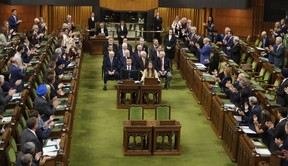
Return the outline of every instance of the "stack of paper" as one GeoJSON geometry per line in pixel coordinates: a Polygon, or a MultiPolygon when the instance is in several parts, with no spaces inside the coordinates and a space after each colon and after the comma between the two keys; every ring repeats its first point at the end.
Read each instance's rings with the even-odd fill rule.
{"type": "Polygon", "coordinates": [[[257,50],[261,51],[265,51],[265,49],[260,47],[256,47],[257,49],[257,50]]]}
{"type": "Polygon", "coordinates": [[[194,65],[195,65],[197,69],[206,69],[207,67],[201,63],[194,63],[194,65]]]}
{"type": "Polygon", "coordinates": [[[235,116],[233,117],[237,120],[235,121],[242,122],[242,116],[233,115],[235,116]]]}
{"type": "Polygon", "coordinates": [[[266,148],[255,148],[256,152],[257,153],[261,155],[262,156],[271,156],[271,152],[266,148]]]}
{"type": "Polygon", "coordinates": [[[256,134],[256,132],[250,129],[249,126],[239,126],[239,128],[241,128],[244,133],[249,134],[256,134]]]}
{"type": "Polygon", "coordinates": [[[226,108],[228,110],[232,110],[236,107],[235,106],[234,104],[224,104],[224,108],[226,108]]]}
{"type": "Polygon", "coordinates": [[[74,67],[76,63],[75,62],[71,62],[67,67],[74,67]]]}
{"type": "Polygon", "coordinates": [[[44,148],[43,146],[43,155],[46,155],[52,157],[58,156],[57,155],[60,145],[59,145],[61,140],[59,139],[48,139],[46,144],[44,148]]]}
{"type": "Polygon", "coordinates": [[[20,100],[21,98],[21,97],[20,93],[16,93],[12,95],[12,97],[11,101],[16,100],[20,100]]]}
{"type": "Polygon", "coordinates": [[[11,122],[12,118],[13,117],[3,117],[1,121],[3,122],[1,123],[7,123],[11,122]]]}

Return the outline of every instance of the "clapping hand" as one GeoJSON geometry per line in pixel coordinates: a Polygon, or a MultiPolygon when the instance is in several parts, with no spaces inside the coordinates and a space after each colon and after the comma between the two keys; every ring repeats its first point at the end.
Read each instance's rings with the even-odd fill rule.
{"type": "Polygon", "coordinates": [[[270,121],[268,121],[264,124],[269,128],[274,128],[274,124],[270,121]]]}

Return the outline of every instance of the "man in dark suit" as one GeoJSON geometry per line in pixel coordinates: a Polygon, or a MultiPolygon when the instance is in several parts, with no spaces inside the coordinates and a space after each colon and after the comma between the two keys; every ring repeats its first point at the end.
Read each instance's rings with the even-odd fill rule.
{"type": "Polygon", "coordinates": [[[8,19],[10,29],[12,29],[15,31],[13,32],[18,32],[18,28],[19,24],[23,21],[18,19],[18,18],[16,9],[12,9],[12,14],[8,19]]]}
{"type": "MultiPolygon", "coordinates": [[[[281,158],[281,161],[280,166],[287,166],[288,164],[287,156],[285,159],[285,151],[287,154],[288,146],[288,139],[287,139],[284,141],[280,139],[277,139],[276,137],[275,142],[278,147],[277,146],[277,150],[281,153],[283,153],[277,156],[281,158]]],[[[285,124],[285,130],[287,136],[288,134],[288,123],[285,124]]]]}
{"type": "Polygon", "coordinates": [[[214,34],[213,42],[217,44],[219,47],[220,43],[222,43],[223,39],[221,35],[221,34],[218,33],[218,30],[214,30],[213,36],[214,34]]]}
{"type": "Polygon", "coordinates": [[[127,37],[128,33],[128,30],[124,21],[122,21],[124,20],[120,21],[120,25],[117,29],[116,32],[118,36],[118,39],[119,45],[122,45],[123,41],[123,39],[127,37]]]}
{"type": "Polygon", "coordinates": [[[158,58],[157,59],[155,63],[155,70],[157,71],[159,79],[160,77],[164,77],[166,78],[164,87],[165,89],[169,89],[171,80],[172,80],[172,76],[171,72],[170,61],[169,59],[165,57],[165,52],[163,51],[161,51],[158,58]]]}
{"type": "Polygon", "coordinates": [[[9,66],[10,80],[9,80],[12,87],[18,91],[16,92],[22,92],[24,89],[24,85],[23,80],[25,77],[25,72],[21,70],[18,66],[18,58],[20,57],[13,57],[11,61],[12,64],[9,66]]]}
{"type": "Polygon", "coordinates": [[[157,60],[157,59],[159,56],[161,51],[163,51],[163,49],[161,45],[159,45],[158,47],[157,45],[156,51],[153,51],[150,55],[150,60],[155,64],[157,60]]]}
{"type": "Polygon", "coordinates": [[[4,77],[3,75],[0,75],[0,118],[2,117],[2,113],[5,111],[5,107],[8,102],[12,99],[12,95],[16,93],[16,89],[10,89],[7,95],[5,94],[4,93],[1,87],[2,86],[3,86],[5,82],[4,77]]]}
{"type": "Polygon", "coordinates": [[[288,33],[287,32],[286,20],[283,18],[282,20],[281,18],[280,24],[281,28],[280,26],[281,32],[282,33],[281,35],[282,37],[282,34],[284,34],[288,33]]]}
{"type": "Polygon", "coordinates": [[[112,46],[114,53],[117,53],[118,49],[118,47],[115,43],[114,45],[114,41],[113,37],[109,37],[107,43],[104,43],[103,46],[103,52],[102,50],[103,54],[105,54],[103,53],[107,51],[109,46],[112,46]]]}
{"type": "Polygon", "coordinates": [[[90,17],[89,19],[88,17],[88,30],[90,30],[89,35],[90,36],[94,36],[95,32],[94,33],[95,29],[95,25],[96,21],[94,12],[91,12],[90,17]]]}
{"type": "Polygon", "coordinates": [[[175,48],[176,42],[177,44],[176,38],[173,34],[173,31],[171,30],[169,30],[168,35],[167,34],[164,38],[164,47],[165,55],[168,59],[169,58],[171,64],[170,65],[172,70],[172,64],[173,64],[172,60],[174,59],[175,53],[175,48]]]}
{"type": "MultiPolygon", "coordinates": [[[[155,15],[153,23],[154,25],[154,31],[162,31],[162,25],[163,21],[161,16],[160,18],[160,15],[158,11],[156,13],[156,17],[155,15]]],[[[159,43],[161,43],[161,41],[162,41],[160,37],[160,33],[156,32],[155,34],[154,32],[154,38],[158,39],[159,43]]]]}
{"type": "Polygon", "coordinates": [[[149,49],[149,57],[152,61],[151,56],[157,52],[157,48],[159,45],[158,39],[153,38],[155,39],[153,39],[153,44],[152,45],[149,49]]]}
{"type": "Polygon", "coordinates": [[[260,47],[264,49],[266,49],[267,47],[267,50],[270,44],[269,37],[267,35],[266,31],[263,31],[261,34],[262,41],[262,45],[260,47]]]}
{"type": "Polygon", "coordinates": [[[199,59],[200,59],[200,54],[195,44],[197,44],[195,43],[199,44],[200,47],[198,47],[202,49],[204,45],[203,41],[203,37],[198,33],[195,33],[194,36],[194,40],[192,41],[190,41],[189,47],[188,47],[191,52],[199,59]]]}
{"type": "Polygon", "coordinates": [[[120,48],[118,52],[118,57],[119,55],[118,59],[121,60],[123,56],[124,58],[126,55],[125,56],[125,51],[128,50],[130,54],[130,51],[126,48],[128,47],[127,43],[122,43],[121,48],[119,47],[120,48]]]}
{"type": "Polygon", "coordinates": [[[59,95],[58,95],[57,91],[59,91],[59,94],[65,95],[63,94],[65,93],[61,90],[63,89],[57,89],[59,88],[54,86],[55,82],[55,76],[53,75],[48,75],[47,78],[47,83],[50,87],[50,100],[54,100],[52,99],[59,96],[60,97],[60,95],[59,95]],[[60,93],[61,91],[62,93],[60,93]]]}
{"type": "Polygon", "coordinates": [[[228,50],[230,51],[231,55],[231,59],[236,63],[239,65],[240,65],[241,57],[241,46],[239,42],[239,40],[240,40],[238,36],[234,36],[233,39],[233,43],[234,43],[233,47],[228,46],[227,49],[228,50]]]}
{"type": "Polygon", "coordinates": [[[199,43],[198,45],[196,42],[196,45],[197,49],[200,54],[200,63],[204,64],[205,66],[209,66],[208,65],[210,62],[210,56],[212,49],[212,48],[209,42],[211,40],[207,38],[204,38],[203,41],[204,46],[203,46],[201,50],[199,43]]]}
{"type": "Polygon", "coordinates": [[[149,52],[148,47],[149,46],[145,45],[145,41],[143,37],[140,37],[139,40],[139,44],[135,45],[134,53],[137,49],[137,46],[140,45],[142,46],[142,50],[146,52],[148,56],[148,50],[149,52]]]}
{"type": "Polygon", "coordinates": [[[288,71],[287,69],[283,69],[281,72],[281,73],[284,78],[284,79],[276,91],[276,103],[284,107],[286,107],[288,104],[288,100],[286,100],[287,94],[285,93],[285,89],[284,89],[287,84],[288,86],[288,71]]]}
{"type": "Polygon", "coordinates": [[[126,43],[127,47],[127,48],[130,52],[132,54],[133,53],[132,48],[132,47],[128,42],[128,40],[126,36],[125,38],[124,36],[122,45],[119,45],[119,50],[123,48],[122,47],[123,43],[126,43]]]}
{"type": "Polygon", "coordinates": [[[142,46],[143,45],[137,45],[137,49],[134,51],[133,56],[136,61],[137,61],[141,58],[142,46]]]}
{"type": "MultiPolygon", "coordinates": [[[[287,109],[284,107],[279,107],[278,110],[278,117],[279,121],[274,129],[274,124],[270,121],[269,121],[264,124],[268,127],[268,131],[267,131],[272,138],[273,140],[278,139],[282,140],[284,143],[285,139],[286,141],[287,135],[285,131],[285,125],[287,121],[287,109]]],[[[274,150],[278,149],[277,148],[275,143],[273,148],[272,146],[273,151],[274,150]]]]}
{"type": "Polygon", "coordinates": [[[275,42],[276,48],[276,49],[271,46],[270,48],[270,52],[274,58],[274,65],[280,68],[281,70],[283,67],[284,63],[285,51],[285,47],[283,43],[282,44],[282,39],[281,37],[277,37],[275,42]]]}
{"type": "Polygon", "coordinates": [[[254,131],[256,131],[254,123],[254,116],[256,116],[259,123],[261,124],[261,112],[262,112],[261,108],[258,104],[257,98],[255,96],[251,96],[247,99],[249,100],[249,105],[247,104],[245,104],[245,110],[243,111],[239,111],[239,113],[242,117],[242,121],[245,123],[248,123],[250,129],[254,131]]]}
{"type": "Polygon", "coordinates": [[[149,60],[147,57],[147,53],[145,51],[141,51],[141,57],[137,59],[137,65],[136,69],[137,69],[143,72],[147,67],[149,60]]]}
{"type": "Polygon", "coordinates": [[[36,134],[36,130],[38,129],[38,122],[37,118],[33,117],[27,120],[27,128],[24,129],[21,136],[21,149],[22,149],[25,143],[29,142],[33,142],[35,145],[35,153],[41,152],[42,150],[42,148],[39,140],[36,134]]]}
{"type": "Polygon", "coordinates": [[[115,56],[113,55],[115,55],[114,51],[110,51],[109,54],[109,58],[106,58],[104,61],[104,65],[103,63],[104,69],[104,85],[103,90],[107,90],[107,83],[108,79],[112,78],[113,77],[117,80],[119,80],[119,64],[115,56]]]}
{"type": "Polygon", "coordinates": [[[234,44],[233,40],[234,42],[233,33],[232,31],[228,31],[227,34],[227,36],[223,41],[222,49],[224,46],[224,50],[223,51],[230,57],[231,55],[231,51],[227,48],[231,48],[235,45],[234,44]]]}
{"type": "Polygon", "coordinates": [[[136,70],[136,68],[133,64],[133,62],[132,58],[128,57],[126,59],[125,65],[123,64],[121,68],[120,74],[120,78],[121,80],[125,78],[122,78],[122,71],[125,70],[136,70]]]}
{"type": "Polygon", "coordinates": [[[108,31],[104,24],[104,22],[101,22],[99,25],[99,27],[96,32],[96,35],[100,35],[98,34],[105,35],[107,38],[108,34],[108,31]]]}
{"type": "Polygon", "coordinates": [[[122,69],[122,68],[126,68],[124,67],[128,65],[126,63],[127,59],[131,59],[132,61],[132,66],[135,67],[136,65],[136,61],[134,60],[134,56],[130,54],[130,52],[127,48],[124,52],[124,56],[120,57],[119,67],[122,69]]]}
{"type": "Polygon", "coordinates": [[[53,99],[51,102],[50,100],[46,98],[47,88],[45,84],[40,84],[36,90],[37,95],[34,100],[34,106],[37,111],[38,111],[41,116],[43,120],[43,121],[47,121],[50,117],[50,116],[55,114],[56,110],[57,106],[58,108],[59,103],[57,99],[53,99]]]}

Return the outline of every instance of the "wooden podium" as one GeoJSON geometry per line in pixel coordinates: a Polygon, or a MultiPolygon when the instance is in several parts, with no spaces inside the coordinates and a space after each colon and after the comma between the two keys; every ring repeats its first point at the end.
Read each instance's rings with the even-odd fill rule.
{"type": "Polygon", "coordinates": [[[106,43],[108,39],[105,38],[105,36],[99,36],[98,34],[98,36],[90,38],[84,40],[84,45],[85,51],[90,52],[91,55],[102,55],[103,47],[104,43],[106,43]]]}

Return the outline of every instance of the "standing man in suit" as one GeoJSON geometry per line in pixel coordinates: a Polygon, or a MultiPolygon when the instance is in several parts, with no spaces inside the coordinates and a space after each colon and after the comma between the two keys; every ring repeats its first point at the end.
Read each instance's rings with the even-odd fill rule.
{"type": "MultiPolygon", "coordinates": [[[[154,22],[153,20],[154,26],[154,31],[162,31],[162,25],[163,21],[161,16],[160,18],[160,15],[158,11],[157,10],[156,15],[154,18],[154,22]]],[[[154,33],[154,38],[158,39],[159,43],[161,43],[161,41],[162,41],[160,37],[160,33],[156,32],[158,33],[154,33]]]]}
{"type": "Polygon", "coordinates": [[[96,35],[100,35],[98,34],[105,35],[107,38],[108,34],[108,31],[106,27],[105,26],[104,22],[101,22],[99,25],[99,27],[96,32],[96,35]]]}
{"type": "Polygon", "coordinates": [[[195,56],[199,59],[200,59],[200,54],[196,46],[196,43],[199,44],[200,48],[202,49],[204,45],[203,41],[203,37],[198,33],[195,33],[194,36],[194,40],[192,41],[190,41],[190,43],[188,47],[195,56]]]}
{"type": "Polygon", "coordinates": [[[91,11],[90,18],[88,18],[88,30],[90,30],[89,35],[90,36],[94,36],[95,32],[94,33],[95,29],[95,22],[96,24],[95,14],[96,13],[92,12],[91,11]]]}
{"type": "Polygon", "coordinates": [[[0,75],[0,118],[2,118],[2,115],[5,110],[6,104],[12,99],[12,95],[16,93],[16,89],[10,89],[8,93],[8,95],[5,95],[1,87],[2,86],[3,86],[5,82],[4,77],[3,75],[0,75]]]}
{"type": "Polygon", "coordinates": [[[267,33],[268,32],[264,31],[261,33],[262,43],[261,48],[266,49],[268,49],[270,44],[269,37],[268,39],[267,33]]]}
{"type": "MultiPolygon", "coordinates": [[[[279,107],[278,109],[278,113],[277,113],[279,121],[274,129],[274,124],[270,121],[269,121],[264,124],[268,127],[268,131],[267,131],[274,141],[279,140],[279,139],[284,142],[286,140],[287,136],[286,132],[285,131],[285,125],[287,121],[287,109],[284,107],[279,107]]],[[[271,147],[272,150],[276,150],[277,148],[275,143],[274,146],[271,147]]]]}
{"type": "Polygon", "coordinates": [[[42,148],[39,140],[36,134],[36,130],[38,129],[38,121],[36,117],[32,117],[27,120],[27,128],[24,129],[21,136],[21,149],[24,148],[24,144],[28,142],[33,142],[35,145],[35,153],[41,152],[42,150],[42,148]]]}
{"type": "Polygon", "coordinates": [[[288,86],[288,71],[287,69],[283,69],[281,72],[281,73],[284,78],[284,79],[276,91],[276,97],[277,95],[276,102],[276,103],[284,107],[286,107],[288,105],[288,101],[286,99],[287,94],[286,94],[284,89],[287,84],[288,86]]]}
{"type": "Polygon", "coordinates": [[[18,64],[19,60],[17,59],[20,57],[13,57],[11,61],[12,64],[9,66],[10,80],[9,80],[12,87],[18,91],[16,92],[22,92],[24,89],[24,85],[23,80],[25,77],[25,71],[23,71],[17,66],[19,66],[18,64]]]}
{"type": "Polygon", "coordinates": [[[34,100],[34,106],[37,111],[38,111],[41,116],[43,120],[43,121],[47,121],[50,117],[50,116],[55,114],[56,109],[59,104],[57,97],[52,100],[46,98],[47,90],[47,88],[45,84],[41,84],[41,86],[40,84],[36,90],[36,93],[37,95],[34,100]]]}
{"type": "Polygon", "coordinates": [[[18,19],[18,18],[16,9],[12,9],[12,14],[8,19],[10,29],[13,29],[14,32],[18,32],[18,28],[19,24],[23,21],[18,19]]]}
{"type": "Polygon", "coordinates": [[[283,67],[284,63],[285,51],[285,47],[283,43],[282,44],[282,39],[281,37],[277,37],[275,43],[276,50],[274,47],[270,46],[270,52],[274,58],[274,65],[280,68],[281,70],[283,67]]]}
{"type": "Polygon", "coordinates": [[[142,50],[146,52],[148,55],[148,47],[149,46],[145,45],[145,41],[143,37],[140,37],[139,40],[139,44],[135,45],[134,53],[137,49],[137,46],[140,45],[142,46],[142,50]]]}
{"type": "Polygon", "coordinates": [[[124,21],[122,20],[120,21],[120,25],[117,29],[116,32],[118,36],[118,39],[119,45],[122,45],[123,41],[123,39],[127,37],[128,33],[128,30],[124,21]]]}
{"type": "Polygon", "coordinates": [[[210,62],[210,56],[212,49],[212,48],[209,42],[211,40],[207,38],[204,38],[203,41],[204,46],[201,49],[200,46],[197,42],[196,45],[197,49],[200,54],[200,63],[204,64],[205,66],[209,66],[208,65],[210,62]]]}
{"type": "Polygon", "coordinates": [[[170,83],[172,79],[171,69],[170,65],[170,61],[169,59],[165,57],[165,53],[164,51],[160,51],[159,57],[157,59],[155,63],[155,68],[158,74],[158,78],[163,77],[165,77],[166,78],[164,88],[168,90],[170,86],[170,83]]]}
{"type": "Polygon", "coordinates": [[[282,18],[280,22],[280,27],[281,25],[280,29],[281,31],[281,36],[285,36],[283,35],[287,33],[287,29],[286,22],[284,18],[282,18]]]}
{"type": "Polygon", "coordinates": [[[233,39],[233,47],[228,46],[227,48],[228,52],[229,50],[231,54],[231,59],[236,63],[239,65],[240,65],[241,57],[241,46],[239,42],[239,40],[240,40],[238,36],[234,36],[233,39]]]}
{"type": "Polygon", "coordinates": [[[115,55],[114,51],[110,51],[109,54],[109,58],[106,58],[104,61],[104,65],[103,63],[104,69],[104,85],[103,90],[107,90],[107,82],[109,78],[113,77],[117,80],[119,80],[119,66],[118,66],[119,64],[115,56],[113,55],[115,55]]]}
{"type": "Polygon", "coordinates": [[[176,38],[173,34],[173,30],[169,30],[168,35],[165,36],[164,41],[164,50],[167,58],[169,58],[171,65],[170,63],[171,69],[172,70],[173,63],[172,59],[173,61],[175,54],[175,47],[177,40],[176,42],[176,38]]]}

